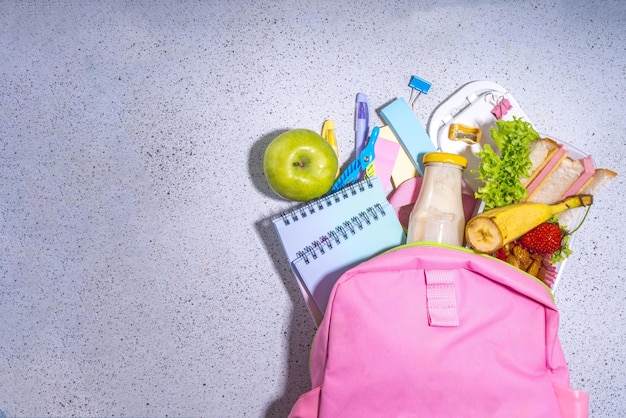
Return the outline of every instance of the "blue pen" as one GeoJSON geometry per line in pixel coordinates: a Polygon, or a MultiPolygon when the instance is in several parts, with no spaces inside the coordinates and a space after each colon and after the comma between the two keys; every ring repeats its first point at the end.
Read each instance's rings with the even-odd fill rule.
{"type": "Polygon", "coordinates": [[[356,157],[362,152],[365,147],[369,132],[369,106],[367,96],[363,93],[358,93],[356,99],[355,131],[356,133],[356,157]]]}

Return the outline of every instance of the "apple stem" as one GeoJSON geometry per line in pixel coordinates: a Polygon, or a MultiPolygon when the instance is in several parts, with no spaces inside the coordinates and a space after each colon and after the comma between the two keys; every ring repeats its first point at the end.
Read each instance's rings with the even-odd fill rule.
{"type": "Polygon", "coordinates": [[[302,162],[296,162],[292,164],[295,166],[299,167],[303,167],[306,165],[302,162]]]}

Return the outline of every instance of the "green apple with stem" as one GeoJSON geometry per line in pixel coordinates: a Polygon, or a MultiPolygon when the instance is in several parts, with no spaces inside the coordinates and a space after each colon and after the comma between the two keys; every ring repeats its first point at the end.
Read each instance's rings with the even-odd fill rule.
{"type": "Polygon", "coordinates": [[[334,183],[338,167],[338,158],[330,144],[320,135],[312,130],[304,129],[291,129],[275,137],[267,147],[264,154],[264,173],[269,185],[274,192],[285,199],[297,201],[308,201],[320,197],[328,192],[334,183]]]}

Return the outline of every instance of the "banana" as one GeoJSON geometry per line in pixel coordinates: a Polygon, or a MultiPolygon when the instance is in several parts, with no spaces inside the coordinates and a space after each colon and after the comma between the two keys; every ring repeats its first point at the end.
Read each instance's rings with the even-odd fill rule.
{"type": "Polygon", "coordinates": [[[486,211],[470,219],[465,228],[465,234],[468,245],[477,252],[491,254],[507,244],[519,238],[526,233],[547,220],[552,216],[571,208],[591,205],[593,201],[592,195],[576,195],[565,199],[555,204],[546,204],[526,202],[508,205],[486,211]]]}
{"type": "Polygon", "coordinates": [[[476,216],[469,221],[466,226],[465,233],[467,242],[471,248],[478,252],[485,253],[492,253],[506,245],[504,241],[504,236],[499,229],[495,221],[485,217],[476,216]]]}

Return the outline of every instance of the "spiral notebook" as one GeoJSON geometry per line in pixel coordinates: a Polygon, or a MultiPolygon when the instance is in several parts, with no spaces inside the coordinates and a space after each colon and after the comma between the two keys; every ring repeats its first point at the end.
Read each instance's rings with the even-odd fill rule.
{"type": "Polygon", "coordinates": [[[308,203],[303,206],[274,218],[273,222],[281,240],[284,249],[314,319],[319,324],[326,308],[333,285],[345,271],[377,254],[404,243],[406,239],[404,231],[392,207],[387,200],[380,181],[376,176],[358,182],[332,194],[308,203]]]}

